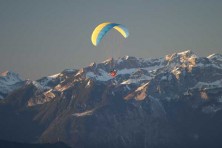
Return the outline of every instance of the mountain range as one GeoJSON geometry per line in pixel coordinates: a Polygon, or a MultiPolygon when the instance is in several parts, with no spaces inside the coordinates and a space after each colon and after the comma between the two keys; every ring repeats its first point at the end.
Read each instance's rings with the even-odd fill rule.
{"type": "Polygon", "coordinates": [[[116,59],[111,58],[101,63],[91,63],[90,65],[80,69],[67,69],[57,74],[44,77],[34,81],[21,79],[19,75],[10,71],[5,72],[0,75],[0,139],[19,142],[34,143],[50,143],[63,142],[72,147],[82,148],[101,147],[114,148],[125,147],[129,148],[139,147],[143,148],[182,147],[221,147],[222,127],[222,55],[218,54],[213,54],[206,57],[199,57],[190,50],[182,52],[170,54],[160,58],[139,58],[130,56],[126,56],[116,59]],[[110,77],[109,72],[114,69],[118,71],[116,77],[110,77]]]}

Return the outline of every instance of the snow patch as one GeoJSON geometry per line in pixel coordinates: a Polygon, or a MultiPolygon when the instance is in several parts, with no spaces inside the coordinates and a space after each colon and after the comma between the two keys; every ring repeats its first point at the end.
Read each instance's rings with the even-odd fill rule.
{"type": "Polygon", "coordinates": [[[101,63],[107,64],[113,61],[113,60],[112,56],[111,58],[109,58],[106,60],[101,63]]]}
{"type": "Polygon", "coordinates": [[[85,88],[89,88],[91,85],[91,81],[89,80],[86,85],[85,88]]]}
{"type": "Polygon", "coordinates": [[[214,54],[216,53],[210,55],[206,58],[211,59],[215,59],[219,61],[222,61],[222,55],[220,54],[214,54]]]}
{"type": "Polygon", "coordinates": [[[57,73],[59,74],[55,74],[47,77],[51,78],[56,78],[62,73],[57,73]]]}
{"type": "Polygon", "coordinates": [[[113,78],[105,71],[101,69],[97,70],[99,71],[99,74],[96,75],[94,72],[87,72],[86,74],[86,78],[93,78],[99,81],[107,81],[113,78]]]}
{"type": "Polygon", "coordinates": [[[139,87],[135,90],[135,92],[143,90],[149,83],[150,82],[146,83],[143,85],[139,87]]]}
{"type": "Polygon", "coordinates": [[[36,81],[32,81],[32,84],[37,88],[41,90],[45,89],[44,88],[40,83],[36,81]]]}
{"type": "Polygon", "coordinates": [[[93,110],[89,110],[84,112],[78,113],[74,113],[73,116],[78,117],[88,116],[93,114],[94,110],[93,108],[93,110]]]}
{"type": "Polygon", "coordinates": [[[149,76],[145,76],[145,75],[139,78],[133,79],[132,78],[124,81],[120,84],[133,84],[133,83],[137,84],[143,81],[148,81],[152,79],[153,78],[149,76]]]}
{"type": "Polygon", "coordinates": [[[164,65],[160,65],[162,64],[158,65],[157,65],[144,68],[140,68],[143,70],[147,70],[145,71],[152,72],[153,71],[164,67],[164,65]]]}
{"type": "Polygon", "coordinates": [[[124,68],[124,69],[118,71],[117,73],[120,74],[130,74],[131,76],[131,74],[136,72],[138,69],[139,68],[134,68],[128,69],[124,68]]]}
{"type": "Polygon", "coordinates": [[[56,96],[54,95],[56,94],[52,93],[52,89],[48,90],[50,91],[44,92],[44,95],[49,98],[54,98],[56,96]]]}

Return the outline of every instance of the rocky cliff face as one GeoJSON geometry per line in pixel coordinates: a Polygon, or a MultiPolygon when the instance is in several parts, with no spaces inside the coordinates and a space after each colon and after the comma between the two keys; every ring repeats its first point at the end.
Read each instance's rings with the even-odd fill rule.
{"type": "Polygon", "coordinates": [[[27,81],[23,86],[9,94],[0,105],[0,125],[0,138],[20,141],[51,142],[62,141],[73,147],[87,148],[88,147],[154,147],[193,147],[200,146],[204,147],[213,146],[221,146],[220,138],[222,135],[222,130],[221,126],[222,120],[222,56],[218,54],[214,54],[207,57],[199,57],[191,51],[185,51],[180,53],[176,53],[157,59],[145,59],[127,56],[117,59],[109,59],[101,63],[93,63],[86,67],[78,70],[67,70],[55,75],[42,78],[36,81],[27,81]],[[114,78],[109,75],[109,71],[113,69],[117,70],[117,76],[114,78]],[[16,119],[17,122],[12,122],[16,119]]]}

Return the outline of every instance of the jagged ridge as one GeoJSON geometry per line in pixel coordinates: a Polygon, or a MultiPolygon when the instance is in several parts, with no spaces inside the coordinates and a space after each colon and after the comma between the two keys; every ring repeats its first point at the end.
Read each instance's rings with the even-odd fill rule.
{"type": "MultiPolygon", "coordinates": [[[[6,97],[4,106],[13,106],[13,111],[4,111],[11,113],[16,119],[18,113],[23,115],[23,118],[27,120],[27,126],[34,120],[38,130],[30,136],[23,139],[36,140],[43,142],[55,142],[59,139],[72,146],[83,147],[99,146],[106,147],[157,147],[181,144],[180,146],[187,142],[192,143],[207,142],[208,137],[207,132],[210,131],[210,140],[218,144],[218,137],[222,136],[220,130],[216,131],[214,127],[218,127],[221,123],[222,95],[222,69],[220,55],[205,57],[199,57],[189,50],[179,53],[168,55],[163,58],[151,59],[146,59],[127,56],[117,59],[109,59],[101,63],[93,63],[81,69],[75,70],[66,70],[56,75],[44,77],[36,81],[28,81],[23,87],[18,90],[14,91],[6,97]],[[110,77],[108,73],[114,68],[118,71],[115,78],[110,77]],[[31,114],[31,116],[25,116],[23,112],[31,114]]],[[[0,127],[0,133],[6,133],[4,127],[7,127],[4,121],[0,127]]],[[[27,130],[21,127],[22,132],[27,130]]],[[[14,136],[18,141],[21,138],[14,136]]],[[[11,119],[3,119],[9,122],[11,119]]],[[[18,123],[22,122],[18,118],[18,123]]]]}

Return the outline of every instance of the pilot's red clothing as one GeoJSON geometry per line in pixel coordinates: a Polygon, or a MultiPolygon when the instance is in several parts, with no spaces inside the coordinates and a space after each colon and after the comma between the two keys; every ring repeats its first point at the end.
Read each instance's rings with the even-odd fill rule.
{"type": "Polygon", "coordinates": [[[117,73],[116,71],[112,71],[108,74],[110,74],[110,76],[115,77],[117,73]]]}

